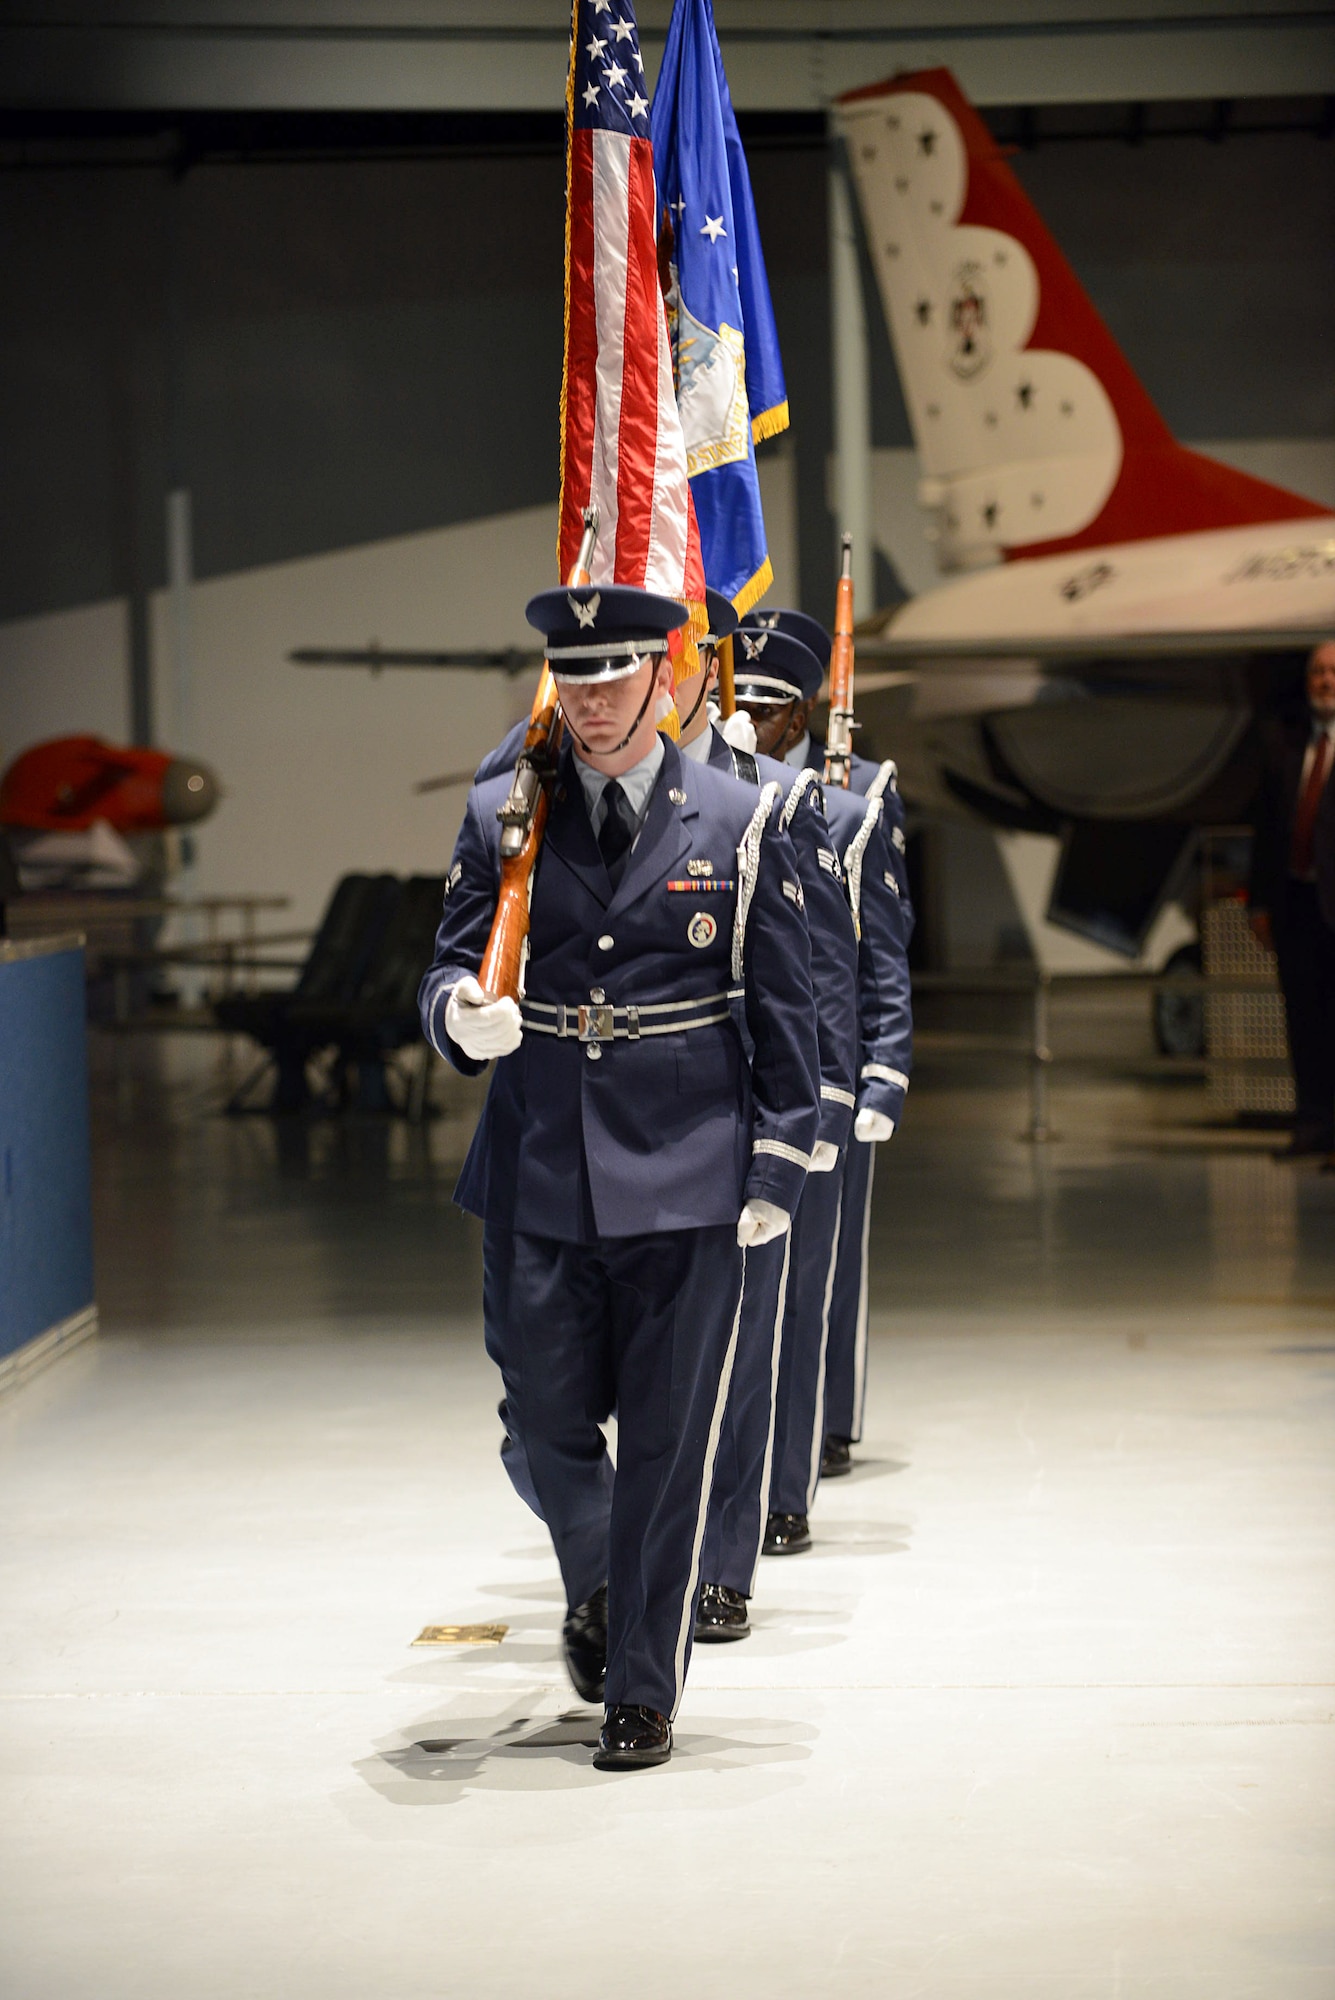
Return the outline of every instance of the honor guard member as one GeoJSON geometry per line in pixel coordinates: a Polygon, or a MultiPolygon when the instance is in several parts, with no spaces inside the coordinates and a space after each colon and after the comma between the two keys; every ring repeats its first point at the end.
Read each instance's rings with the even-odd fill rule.
{"type": "MultiPolygon", "coordinates": [[[[899,1120],[911,1065],[911,1002],[907,950],[913,922],[905,868],[902,811],[891,763],[877,767],[863,758],[859,763],[866,796],[838,787],[825,788],[825,808],[859,932],[857,1102],[854,1132],[835,1184],[811,1188],[794,1238],[765,1554],[797,1553],[810,1546],[809,1514],[820,1475],[835,1476],[851,1468],[850,1443],[861,1437],[866,1375],[868,1247],[873,1143],[891,1135],[899,1120]]],[[[733,650],[737,705],[751,716],[760,749],[800,758],[804,770],[823,764],[824,747],[810,737],[806,724],[816,691],[804,686],[799,700],[775,684],[763,665],[769,636],[804,634],[819,644],[828,665],[829,636],[802,612],[751,613],[733,650]]]]}
{"type": "MultiPolygon", "coordinates": [[[[769,754],[802,768],[811,767],[824,771],[826,748],[824,740],[811,734],[809,722],[816,697],[786,704],[781,715],[771,718],[777,739],[769,754]]],[[[828,672],[832,646],[831,636],[817,619],[799,610],[786,609],[752,610],[742,621],[746,629],[780,631],[800,641],[815,655],[821,668],[822,681],[828,672]]],[[[854,752],[850,760],[849,787],[843,788],[865,796],[882,766],[854,752]]]]}
{"type": "Polygon", "coordinates": [[[595,1764],[611,1769],[664,1762],[689,1660],[707,1497],[738,1333],[748,1250],[784,1233],[800,1198],[821,1112],[808,942],[777,787],[755,797],[718,773],[689,764],[654,727],[660,701],[672,698],[666,635],[686,620],[683,606],[625,586],[544,591],[526,610],[545,638],[567,728],[532,890],[524,1000],[488,997],[477,980],[497,905],[501,875],[498,812],[509,790],[508,774],[473,786],[459,834],[435,956],[419,998],[431,1044],[465,1075],[498,1062],[455,1198],[484,1221],[488,1331],[501,1365],[508,1427],[555,1545],[568,1601],[562,1648],[577,1691],[606,1709],[595,1764]],[[615,1410],[619,1430],[615,1474],[600,1425],[615,1410]]]}
{"type": "MultiPolygon", "coordinates": [[[[738,619],[729,599],[707,590],[710,631],[703,650],[704,671],[676,687],[681,755],[735,777],[754,791],[771,781],[780,785],[784,802],[781,817],[793,844],[810,944],[821,1082],[821,1119],[811,1174],[834,1176],[850,1134],[855,1101],[857,1026],[857,938],[829,828],[824,818],[820,777],[731,746],[711,720],[706,701],[717,674],[716,644],[736,631],[738,619]]],[[[742,1639],[750,1632],[747,1601],[752,1594],[766,1525],[784,1309],[789,1275],[789,1241],[787,1237],[751,1255],[735,1362],[707,1519],[695,1631],[696,1642],[742,1639]]],[[[820,686],[821,670],[806,649],[784,635],[768,641],[767,670],[785,688],[799,694],[820,686]]]]}

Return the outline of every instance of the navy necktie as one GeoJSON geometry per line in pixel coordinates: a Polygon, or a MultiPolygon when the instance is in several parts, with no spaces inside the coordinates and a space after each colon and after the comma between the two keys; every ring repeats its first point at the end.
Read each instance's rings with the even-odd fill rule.
{"type": "Polygon", "coordinates": [[[608,781],[601,795],[605,810],[602,824],[598,834],[598,845],[614,887],[618,886],[624,871],[626,860],[637,830],[636,820],[623,789],[615,779],[608,781]]]}

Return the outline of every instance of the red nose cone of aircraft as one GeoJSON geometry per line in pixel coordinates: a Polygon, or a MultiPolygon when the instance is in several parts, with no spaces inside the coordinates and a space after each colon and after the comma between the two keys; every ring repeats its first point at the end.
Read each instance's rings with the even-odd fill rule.
{"type": "Polygon", "coordinates": [[[104,820],[120,833],[146,832],[196,822],[210,814],[221,795],[216,777],[202,762],[147,748],[121,748],[89,735],[52,740],[32,746],[13,761],[0,780],[0,824],[35,831],[78,831],[104,820]]]}

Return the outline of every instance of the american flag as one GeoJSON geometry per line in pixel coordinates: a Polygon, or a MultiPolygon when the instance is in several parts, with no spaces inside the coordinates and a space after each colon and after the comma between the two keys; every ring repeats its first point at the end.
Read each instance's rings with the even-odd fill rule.
{"type": "Polygon", "coordinates": [[[600,527],[592,581],[634,584],[703,607],[704,572],[674,386],[670,337],[658,269],[657,210],[648,89],[631,0],[574,0],[568,89],[567,262],[559,562],[564,577],[578,554],[584,506],[597,505],[600,527]]]}

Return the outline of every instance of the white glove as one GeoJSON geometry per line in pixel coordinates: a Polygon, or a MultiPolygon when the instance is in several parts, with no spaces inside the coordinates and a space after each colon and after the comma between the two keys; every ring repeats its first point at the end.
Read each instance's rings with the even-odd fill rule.
{"type": "Polygon", "coordinates": [[[736,710],[733,715],[724,720],[721,726],[721,733],[729,746],[751,755],[756,753],[757,739],[753,721],[743,710],[736,710]]]}
{"type": "Polygon", "coordinates": [[[473,1060],[484,1061],[509,1054],[519,1047],[522,1040],[522,1019],[517,1002],[507,997],[491,1001],[473,976],[464,976],[450,993],[445,1012],[445,1025],[448,1036],[473,1060]]]}
{"type": "Polygon", "coordinates": [[[834,1170],[838,1163],[840,1149],[831,1141],[817,1141],[812,1154],[809,1169],[810,1173],[826,1173],[834,1170]]]}
{"type": "Polygon", "coordinates": [[[790,1227],[790,1217],[784,1210],[769,1202],[759,1199],[745,1203],[737,1224],[737,1243],[742,1249],[757,1248],[779,1237],[790,1227]]]}
{"type": "Polygon", "coordinates": [[[886,1114],[866,1107],[855,1114],[854,1133],[855,1140],[866,1143],[888,1140],[895,1130],[894,1121],[886,1114]]]}

